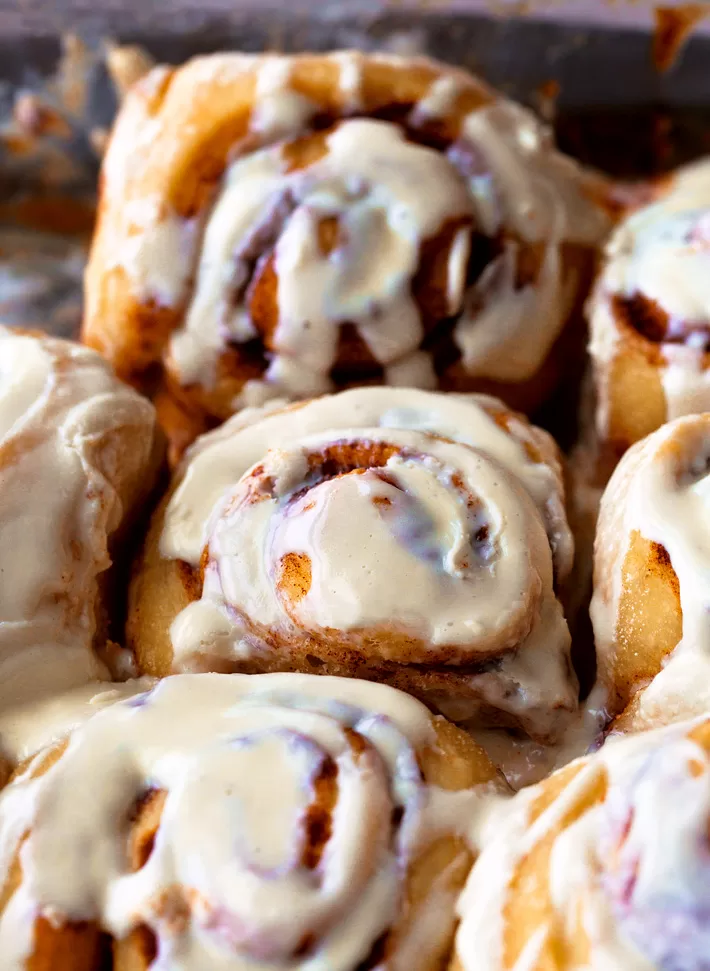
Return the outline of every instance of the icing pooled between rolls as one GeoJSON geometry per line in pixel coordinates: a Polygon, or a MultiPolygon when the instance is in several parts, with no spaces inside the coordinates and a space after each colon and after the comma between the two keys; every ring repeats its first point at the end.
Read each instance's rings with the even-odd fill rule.
{"type": "Polygon", "coordinates": [[[660,971],[706,971],[710,944],[710,917],[707,894],[710,872],[708,825],[710,818],[710,734],[707,719],[606,743],[598,753],[571,764],[542,783],[518,794],[509,805],[491,817],[481,836],[484,847],[458,906],[462,919],[455,948],[464,971],[660,971]]]}
{"type": "Polygon", "coordinates": [[[601,383],[598,423],[602,434],[606,432],[608,406],[606,386],[618,348],[620,338],[618,301],[643,302],[633,314],[641,317],[642,335],[659,347],[662,386],[665,394],[667,420],[710,408],[710,372],[707,368],[706,355],[710,345],[710,162],[704,160],[679,170],[660,186],[655,200],[631,213],[613,233],[606,248],[605,264],[588,307],[592,326],[591,353],[597,362],[601,383]]]}
{"type": "MultiPolygon", "coordinates": [[[[192,221],[152,207],[151,198],[133,200],[130,233],[119,258],[139,299],[171,307],[186,305],[184,320],[170,340],[170,365],[180,384],[214,387],[221,353],[264,335],[253,320],[253,284],[272,274],[277,280],[278,321],[267,341],[269,364],[262,378],[248,382],[237,404],[256,403],[272,396],[309,397],[332,390],[342,325],[352,325],[390,384],[400,384],[403,370],[419,387],[436,387],[434,354],[420,345],[431,322],[416,300],[418,277],[429,242],[440,240],[446,264],[435,276],[444,293],[434,319],[454,323],[453,340],[467,375],[499,381],[524,382],[539,370],[570,312],[578,281],[563,278],[562,243],[595,246],[608,230],[608,216],[591,197],[596,183],[573,162],[556,151],[548,129],[527,110],[491,95],[479,82],[453,71],[437,78],[409,115],[414,130],[446,118],[462,91],[478,91],[481,104],[461,121],[458,139],[440,151],[407,138],[400,124],[362,116],[359,90],[366,59],[352,52],[323,56],[328,68],[337,64],[340,88],[336,103],[342,105],[331,128],[313,133],[325,109],[289,87],[295,58],[214,56],[189,64],[193,85],[235,83],[252,70],[256,74],[249,135],[226,170],[206,213],[201,243],[192,221]],[[540,245],[540,267],[534,282],[517,282],[521,245],[540,245]],[[470,281],[469,260],[482,237],[496,241],[497,252],[477,279],[470,281]],[[311,155],[294,163],[293,149],[302,135],[311,140],[311,155]],[[165,286],[165,263],[175,270],[172,286],[165,286]]],[[[401,59],[371,54],[367,60],[403,66],[401,59]]],[[[117,164],[110,160],[116,192],[122,187],[117,164]]]]}
{"type": "Polygon", "coordinates": [[[23,702],[41,694],[89,681],[105,673],[91,649],[96,631],[97,577],[111,565],[107,542],[123,517],[122,503],[113,486],[95,464],[96,450],[105,449],[103,461],[108,461],[112,430],[130,423],[151,430],[136,443],[137,455],[150,456],[154,421],[152,405],[116,380],[109,367],[95,352],[61,341],[22,334],[0,327],[0,568],[0,707],[23,702]]]}
{"type": "Polygon", "coordinates": [[[32,948],[35,921],[48,918],[56,929],[69,922],[108,932],[121,947],[138,927],[155,939],[153,969],[242,971],[293,968],[354,971],[385,934],[394,967],[425,968],[445,943],[453,922],[453,899],[445,868],[412,910],[404,895],[414,862],[439,838],[460,839],[475,821],[477,801],[497,786],[455,792],[442,791],[420,766],[421,752],[438,744],[430,713],[413,698],[383,686],[347,680],[286,675],[247,676],[205,675],[169,677],[147,692],[103,709],[72,733],[60,758],[42,774],[41,755],[0,795],[0,849],[4,873],[20,844],[21,880],[0,918],[0,952],[6,971],[23,968],[32,948]],[[145,799],[161,800],[148,854],[130,853],[145,799]],[[419,924],[444,899],[441,919],[417,954],[407,950],[419,924]],[[91,788],[92,799],[76,799],[91,788]]]}
{"type": "Polygon", "coordinates": [[[553,586],[553,572],[563,578],[571,566],[572,540],[565,518],[561,473],[551,439],[513,416],[494,400],[480,396],[445,396],[411,389],[357,389],[280,411],[274,407],[242,413],[196,443],[184,463],[181,480],[168,505],[160,544],[162,555],[202,567],[202,595],[174,620],[171,632],[176,669],[201,663],[200,657],[234,659],[269,652],[271,635],[331,640],[337,634],[377,638],[367,650],[380,660],[455,666],[503,656],[502,667],[526,679],[521,694],[499,702],[516,709],[540,703],[540,696],[559,697],[570,678],[567,662],[569,635],[553,586]],[[397,643],[378,634],[398,634],[397,643]]]}

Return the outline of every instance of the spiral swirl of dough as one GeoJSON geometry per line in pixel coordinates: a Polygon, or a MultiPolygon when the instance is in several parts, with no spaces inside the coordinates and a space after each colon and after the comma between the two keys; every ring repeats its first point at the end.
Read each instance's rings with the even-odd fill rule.
{"type": "Polygon", "coordinates": [[[462,971],[638,971],[706,971],[710,952],[710,916],[707,893],[710,876],[710,721],[705,718],[606,743],[600,751],[570,764],[538,785],[523,791],[483,829],[484,850],[474,867],[459,905],[462,922],[457,936],[455,967],[462,971]]]}
{"type": "Polygon", "coordinates": [[[352,384],[376,381],[401,386],[482,390],[480,382],[521,384],[537,375],[573,308],[591,251],[607,231],[608,217],[599,200],[603,183],[557,152],[549,132],[530,112],[501,98],[467,73],[431,61],[345,52],[327,55],[271,56],[218,55],[195,59],[178,69],[156,68],[134,88],[119,117],[104,164],[103,201],[87,276],[85,339],[112,358],[121,373],[134,373],[160,360],[166,367],[170,391],[190,408],[224,419],[240,405],[279,395],[306,398],[352,384]]]}
{"type": "Polygon", "coordinates": [[[481,751],[456,728],[433,718],[419,702],[387,687],[348,680],[291,675],[204,675],[169,677],[148,691],[98,711],[64,742],[38,755],[0,796],[0,843],[6,877],[0,921],[0,953],[7,971],[34,966],[89,971],[99,968],[103,934],[112,937],[115,967],[240,971],[305,968],[347,971],[410,959],[415,968],[433,968],[452,931],[455,892],[465,877],[469,855],[464,837],[481,797],[496,788],[496,773],[481,751]],[[411,951],[418,921],[426,921],[433,909],[437,921],[411,951]]]}
{"type": "MultiPolygon", "coordinates": [[[[452,696],[471,699],[471,715],[483,704],[544,735],[574,703],[575,686],[568,659],[569,635],[552,581],[568,574],[573,546],[565,515],[561,472],[553,440],[489,398],[448,396],[400,389],[357,389],[283,410],[272,407],[240,415],[198,442],[187,458],[165,512],[160,535],[161,560],[189,564],[198,593],[171,624],[172,670],[270,665],[316,658],[342,667],[328,672],[395,679],[396,686],[407,688],[437,677],[459,683],[452,696]]],[[[457,719],[467,715],[439,700],[439,709],[457,719]]],[[[150,619],[151,598],[138,608],[150,619]]],[[[162,597],[159,583],[150,597],[162,597]]]]}

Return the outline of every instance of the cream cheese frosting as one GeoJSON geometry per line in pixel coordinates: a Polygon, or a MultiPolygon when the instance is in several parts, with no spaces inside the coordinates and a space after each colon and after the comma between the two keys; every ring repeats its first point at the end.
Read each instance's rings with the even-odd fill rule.
{"type": "Polygon", "coordinates": [[[393,929],[391,967],[425,968],[452,928],[454,903],[443,872],[410,914],[403,894],[414,861],[442,836],[465,838],[484,800],[497,789],[491,782],[470,790],[446,791],[424,777],[418,759],[422,750],[437,744],[430,712],[411,697],[381,685],[335,678],[292,675],[198,675],[171,676],[146,692],[102,708],[72,733],[60,759],[38,775],[39,756],[0,794],[0,861],[5,873],[20,844],[22,879],[0,918],[0,951],[6,971],[23,970],[32,951],[34,920],[47,917],[56,928],[68,921],[93,921],[119,941],[139,926],[155,937],[154,969],[322,969],[352,971],[368,956],[379,939],[393,929]],[[148,793],[163,793],[159,825],[147,859],[132,867],[126,851],[126,823],[148,793]],[[419,922],[435,912],[428,939],[414,938],[419,922]],[[91,789],[92,799],[77,797],[91,789]]]}
{"type": "Polygon", "coordinates": [[[708,821],[710,813],[710,756],[708,752],[708,718],[605,743],[598,753],[575,762],[539,785],[525,790],[488,817],[481,833],[483,849],[458,905],[462,921],[457,935],[456,952],[463,971],[536,971],[550,967],[580,971],[704,971],[710,951],[710,918],[707,905],[710,858],[708,847],[708,821]]]}
{"type": "Polygon", "coordinates": [[[688,414],[707,410],[710,406],[710,378],[705,359],[710,329],[710,162],[703,160],[677,171],[659,187],[654,200],[630,213],[611,236],[606,248],[604,266],[589,304],[589,316],[592,328],[590,350],[597,366],[600,386],[598,425],[601,434],[606,435],[608,423],[609,372],[620,349],[620,333],[614,300],[643,297],[659,317],[663,332],[657,340],[661,357],[661,377],[669,420],[688,414]]]}
{"type": "Polygon", "coordinates": [[[44,697],[22,704],[12,706],[0,711],[0,750],[9,762],[16,765],[32,757],[40,750],[59,742],[71,732],[82,725],[95,713],[105,707],[150,689],[154,682],[152,678],[137,678],[122,682],[91,682],[64,690],[49,693],[44,697]]]}
{"type": "MultiPolygon", "coordinates": [[[[171,351],[184,384],[201,380],[225,343],[226,334],[242,341],[257,335],[241,299],[234,306],[234,260],[249,260],[250,240],[268,232],[270,223],[279,234],[274,253],[281,316],[275,338],[276,353],[264,378],[285,392],[305,396],[331,391],[329,373],[337,353],[338,323],[356,320],[362,337],[377,360],[386,365],[416,351],[424,335],[420,314],[410,291],[422,241],[434,236],[449,219],[473,219],[473,208],[463,179],[439,152],[407,142],[397,126],[366,118],[344,122],[326,137],[327,152],[321,161],[289,173],[282,148],[278,146],[238,158],[226,175],[223,190],[213,208],[205,230],[194,293],[183,327],[172,339],[171,351]],[[337,216],[342,243],[332,254],[322,254],[317,229],[323,219],[337,216]]],[[[449,273],[452,305],[459,307],[468,247],[461,247],[449,273]]]]}
{"type": "Polygon", "coordinates": [[[407,632],[404,648],[380,638],[381,661],[465,664],[510,653],[494,683],[521,680],[521,691],[495,692],[495,703],[521,710],[567,694],[569,633],[553,585],[553,575],[567,576],[574,548],[565,516],[562,480],[555,447],[547,435],[516,418],[493,399],[390,388],[357,389],[282,410],[274,404],[240,413],[191,448],[166,511],[160,543],[162,556],[202,567],[202,595],[175,618],[171,631],[174,669],[201,665],[203,657],[239,659],[269,651],[270,636],[327,638],[334,632],[407,632]],[[295,600],[284,586],[283,573],[294,560],[307,564],[308,586],[295,600]],[[343,465],[328,470],[333,448],[343,465]]]}
{"type": "MultiPolygon", "coordinates": [[[[462,91],[480,86],[482,105],[462,120],[458,141],[442,152],[407,139],[398,124],[359,116],[365,57],[352,51],[323,55],[328,67],[337,66],[341,119],[324,134],[322,154],[298,169],[291,164],[289,147],[294,137],[311,132],[323,108],[290,88],[294,58],[217,55],[192,61],[187,68],[194,86],[210,84],[217,90],[254,72],[254,100],[249,135],[236,151],[204,216],[203,232],[146,196],[132,199],[125,237],[111,252],[116,266],[124,269],[138,299],[185,311],[168,349],[171,370],[179,382],[213,388],[220,357],[228,346],[246,344],[257,335],[249,306],[249,285],[261,252],[273,252],[273,267],[278,280],[278,323],[269,340],[269,364],[257,391],[248,385],[234,407],[268,396],[307,397],[333,390],[331,371],[336,361],[341,324],[352,324],[383,371],[385,381],[397,384],[402,369],[423,388],[436,381],[431,352],[420,350],[425,325],[412,293],[423,247],[440,233],[455,228],[446,273],[447,316],[456,320],[453,336],[468,375],[521,383],[536,373],[568,318],[578,282],[563,272],[562,244],[595,247],[609,230],[609,218],[598,198],[598,181],[556,150],[549,129],[529,111],[492,94],[476,81],[455,71],[436,78],[410,115],[418,123],[446,118],[462,91]],[[467,285],[468,260],[476,233],[506,242],[474,285],[467,285]],[[516,281],[520,245],[541,246],[540,270],[535,281],[519,286],[516,281]],[[338,222],[337,239],[325,248],[320,237],[323,221],[338,222]],[[171,286],[166,286],[165,267],[171,267],[171,286]]],[[[106,164],[106,191],[121,198],[134,157],[131,148],[160,123],[159,113],[137,126],[130,104],[118,125],[106,164]]],[[[410,63],[393,56],[368,55],[368,60],[401,66],[410,63]]],[[[150,90],[151,75],[141,83],[150,90]]]]}
{"type": "Polygon", "coordinates": [[[628,451],[613,476],[602,499],[595,554],[597,580],[591,610],[598,655],[613,656],[618,638],[619,604],[624,583],[623,564],[634,531],[665,549],[678,580],[682,620],[682,639],[649,686],[639,697],[640,715],[653,721],[654,715],[673,716],[699,714],[708,710],[710,675],[710,629],[707,621],[710,596],[708,505],[710,498],[710,415],[689,415],[670,422],[628,451]]]}
{"type": "Polygon", "coordinates": [[[152,405],[116,380],[107,364],[93,351],[62,341],[32,336],[0,326],[0,572],[0,710],[50,691],[61,690],[99,677],[107,673],[92,648],[97,629],[98,578],[112,565],[108,541],[125,514],[117,487],[119,456],[110,441],[116,428],[136,426],[135,460],[148,465],[153,446],[154,416],[152,405]]]}

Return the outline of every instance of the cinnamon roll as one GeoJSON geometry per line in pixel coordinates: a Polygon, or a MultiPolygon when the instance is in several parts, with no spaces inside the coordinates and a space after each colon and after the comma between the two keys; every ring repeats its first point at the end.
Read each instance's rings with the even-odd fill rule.
{"type": "Polygon", "coordinates": [[[108,611],[114,604],[115,556],[120,557],[121,544],[130,523],[154,483],[162,451],[153,405],[116,379],[108,364],[95,352],[75,344],[0,326],[0,647],[0,710],[45,692],[75,685],[108,674],[104,661],[119,664],[121,653],[110,649],[108,611]]]}
{"type": "Polygon", "coordinates": [[[573,542],[566,520],[559,454],[552,439],[492,398],[387,388],[363,388],[283,408],[274,403],[243,412],[194,443],[155,517],[131,587],[127,635],[142,672],[159,676],[186,669],[254,672],[289,670],[368,678],[406,689],[455,720],[515,726],[542,740],[552,739],[577,704],[577,684],[569,659],[570,636],[555,589],[572,566],[573,542]]]}
{"type": "Polygon", "coordinates": [[[602,498],[595,548],[594,589],[591,612],[597,649],[598,670],[610,715],[624,714],[616,727],[638,728],[710,711],[710,644],[708,624],[708,599],[710,595],[710,535],[707,528],[710,479],[710,414],[679,417],[630,449],[620,462],[602,498]]]}
{"type": "Polygon", "coordinates": [[[504,788],[484,754],[463,732],[428,711],[413,698],[384,686],[350,680],[278,674],[261,676],[189,674],[166,679],[148,691],[100,710],[59,743],[44,749],[17,773],[0,796],[0,960],[5,971],[46,968],[55,971],[231,969],[361,971],[376,967],[436,971],[445,957],[453,934],[455,900],[471,866],[467,833],[487,799],[504,788]]]}
{"type": "Polygon", "coordinates": [[[706,718],[606,743],[599,752],[570,764],[538,785],[520,793],[482,828],[483,851],[474,867],[459,905],[460,917],[453,971],[706,971],[710,952],[710,915],[707,904],[710,881],[710,719],[706,718]]]}
{"type": "Polygon", "coordinates": [[[179,449],[197,427],[222,421],[241,406],[271,397],[307,398],[350,385],[375,383],[490,392],[527,411],[548,393],[561,366],[570,370],[569,340],[561,337],[588,283],[593,251],[609,227],[604,184],[556,151],[548,129],[527,110],[503,99],[467,73],[431,61],[347,52],[327,55],[277,56],[215,55],[196,59],[177,69],[157,67],[136,85],[120,112],[105,159],[98,222],[86,278],[84,340],[108,356],[121,374],[134,379],[152,369],[162,373],[166,424],[179,449]]]}
{"type": "Polygon", "coordinates": [[[588,306],[591,331],[591,350],[598,396],[597,427],[603,442],[610,443],[617,455],[674,417],[710,410],[710,162],[705,160],[680,170],[651,189],[651,200],[633,209],[612,235],[607,247],[605,261],[588,306]]]}

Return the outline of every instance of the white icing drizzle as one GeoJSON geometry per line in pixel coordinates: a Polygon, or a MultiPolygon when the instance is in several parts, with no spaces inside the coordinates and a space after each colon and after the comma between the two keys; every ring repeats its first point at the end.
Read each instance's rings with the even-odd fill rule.
{"type": "Polygon", "coordinates": [[[15,764],[23,762],[42,749],[59,741],[88,720],[94,713],[111,704],[148,690],[153,686],[153,678],[139,678],[120,683],[92,682],[63,691],[53,692],[38,700],[0,711],[0,748],[3,754],[15,764]]]}
{"type": "Polygon", "coordinates": [[[160,306],[167,307],[180,303],[184,297],[192,269],[192,253],[198,236],[196,220],[182,220],[173,213],[164,211],[159,200],[145,198],[133,203],[126,203],[123,217],[127,226],[127,234],[120,252],[110,255],[107,270],[119,267],[126,273],[136,294],[145,302],[153,302],[160,306]]]}
{"type": "MultiPolygon", "coordinates": [[[[705,367],[704,352],[698,348],[673,345],[667,345],[664,349],[665,364],[662,369],[662,382],[667,405],[666,418],[670,420],[684,415],[707,410],[710,406],[710,370],[705,367]]],[[[710,270],[710,259],[707,268],[710,270]]]]}
{"type": "Polygon", "coordinates": [[[0,326],[0,571],[0,711],[43,694],[80,684],[101,676],[105,672],[93,652],[99,577],[111,564],[108,541],[125,514],[113,483],[121,478],[116,466],[122,459],[110,450],[113,430],[129,424],[136,427],[134,448],[147,469],[153,445],[154,413],[151,404],[117,381],[107,364],[93,351],[62,341],[23,335],[0,326]]]}
{"type": "Polygon", "coordinates": [[[563,240],[592,246],[602,240],[609,225],[602,209],[584,198],[581,171],[573,161],[555,151],[550,131],[531,113],[511,102],[500,101],[472,113],[463,124],[463,138],[482,156],[486,175],[474,174],[469,183],[476,205],[477,224],[490,236],[505,228],[527,243],[546,243],[544,254],[536,281],[517,289],[515,281],[519,243],[509,240],[500,256],[494,259],[468,293],[466,306],[454,333],[467,373],[510,383],[531,377],[543,363],[573,306],[578,280],[564,278],[560,246],[563,240]]]}
{"type": "Polygon", "coordinates": [[[455,74],[441,76],[435,80],[424,97],[415,107],[415,117],[436,119],[446,115],[452,110],[455,101],[462,89],[461,78],[455,74]]]}
{"type": "Polygon", "coordinates": [[[469,293],[470,304],[477,309],[472,314],[464,314],[456,324],[455,337],[462,354],[463,363],[469,375],[490,378],[501,381],[515,381],[521,372],[530,377],[540,367],[559,333],[560,306],[564,306],[566,316],[575,298],[576,284],[574,280],[563,291],[559,248],[555,245],[547,246],[537,281],[519,288],[515,286],[518,244],[509,242],[500,256],[491,261],[469,293]]]}
{"type": "Polygon", "coordinates": [[[556,777],[520,793],[507,805],[488,815],[482,834],[483,849],[457,907],[462,918],[455,950],[464,971],[531,971],[552,966],[550,955],[559,956],[559,966],[584,971],[667,971],[672,968],[704,971],[710,946],[710,923],[707,912],[707,889],[709,880],[708,823],[710,812],[710,760],[706,747],[690,736],[691,730],[704,727],[703,720],[606,743],[598,753],[572,764],[578,771],[534,821],[531,813],[538,799],[556,782],[556,777]],[[506,940],[516,932],[510,912],[511,903],[524,904],[525,885],[512,883],[519,867],[552,840],[550,857],[540,862],[538,896],[529,902],[528,916],[541,915],[518,959],[506,958],[506,940]],[[603,799],[588,802],[570,824],[564,818],[604,783],[603,799]]]}
{"type": "Polygon", "coordinates": [[[710,601],[710,532],[708,528],[708,503],[710,499],[710,415],[691,415],[674,420],[631,448],[617,467],[602,499],[595,551],[595,591],[591,607],[597,651],[602,660],[612,657],[617,648],[620,598],[622,593],[623,567],[633,532],[638,531],[642,537],[665,548],[678,579],[682,617],[682,639],[642,697],[640,715],[651,719],[661,713],[666,720],[707,712],[710,677],[710,629],[707,618],[710,601]]]}
{"type": "MultiPolygon", "coordinates": [[[[453,153],[441,153],[405,139],[397,124],[347,117],[361,109],[361,81],[366,58],[356,52],[341,52],[326,56],[338,69],[341,119],[326,139],[325,154],[295,171],[289,166],[286,140],[306,132],[317,107],[289,87],[295,59],[270,55],[257,60],[243,56],[204,58],[189,67],[194,84],[234,84],[248,68],[256,73],[255,105],[251,117],[251,137],[228,168],[211,209],[204,214],[206,227],[201,243],[190,226],[181,238],[169,213],[151,211],[148,200],[135,200],[147,222],[124,225],[126,266],[138,297],[187,307],[182,325],[173,335],[168,352],[170,366],[179,382],[213,388],[217,361],[228,344],[245,342],[257,336],[248,305],[248,283],[261,255],[275,251],[278,283],[278,326],[268,348],[271,363],[262,382],[291,397],[308,397],[331,390],[331,371],[336,362],[341,324],[354,324],[388,381],[398,382],[399,364],[419,349],[424,329],[412,289],[423,243],[438,237],[452,219],[463,223],[449,254],[447,315],[459,318],[454,336],[470,376],[517,382],[528,380],[539,369],[569,315],[577,283],[564,268],[559,251],[563,242],[595,247],[608,230],[608,217],[592,196],[598,182],[555,149],[548,129],[527,110],[501,99],[474,110],[462,123],[460,143],[485,163],[470,175],[459,172],[453,153]],[[545,243],[540,280],[518,289],[514,276],[519,244],[513,240],[476,285],[467,287],[468,254],[474,229],[494,237],[503,232],[528,244],[545,243]],[[324,253],[318,229],[326,218],[338,222],[335,247],[324,253]],[[186,292],[191,267],[197,267],[193,291],[186,292]],[[183,258],[187,242],[192,260],[183,258]]],[[[454,70],[438,75],[411,115],[413,125],[434,121],[452,111],[458,94],[477,82],[454,70]]],[[[108,154],[118,156],[131,141],[128,113],[108,154]]],[[[426,387],[432,385],[432,363],[409,373],[426,387]]],[[[407,60],[390,56],[382,62],[401,67],[407,60]]],[[[115,258],[124,263],[123,243],[115,258]]],[[[121,167],[110,157],[106,169],[121,167]]]]}
{"type": "Polygon", "coordinates": [[[480,206],[477,215],[485,232],[491,234],[504,227],[527,242],[559,241],[565,240],[594,246],[602,240],[610,225],[604,209],[587,198],[587,193],[598,187],[574,160],[556,151],[551,130],[528,110],[510,101],[500,99],[468,115],[463,124],[463,136],[482,156],[491,175],[474,177],[471,189],[480,206]],[[498,208],[492,221],[483,220],[491,193],[490,182],[494,187],[498,208]]]}
{"type": "Polygon", "coordinates": [[[680,170],[660,186],[655,200],[631,213],[619,226],[610,238],[605,251],[605,264],[589,303],[588,311],[591,327],[590,351],[594,359],[600,387],[597,422],[601,435],[607,435],[609,399],[608,376],[617,356],[624,353],[622,335],[613,304],[614,299],[641,296],[654,303],[667,317],[666,333],[669,339],[658,342],[663,359],[660,365],[661,379],[666,399],[667,420],[710,409],[710,381],[703,352],[710,324],[710,162],[704,160],[680,170]],[[685,338],[684,343],[671,343],[674,339],[685,338]]]}
{"type": "MultiPolygon", "coordinates": [[[[269,225],[289,216],[278,236],[273,257],[278,279],[279,323],[273,339],[274,356],[264,379],[292,396],[305,397],[330,390],[329,373],[337,355],[338,328],[332,325],[357,320],[359,333],[376,359],[385,366],[417,350],[423,336],[422,322],[409,288],[418,266],[420,242],[434,236],[449,219],[472,217],[472,209],[464,182],[444,156],[428,148],[408,143],[396,126],[380,121],[357,119],[343,122],[326,138],[327,152],[320,161],[289,173],[280,145],[238,159],[225,176],[225,189],[213,208],[207,227],[193,297],[184,326],[171,340],[171,351],[183,381],[201,380],[210,361],[213,368],[227,332],[238,341],[255,335],[241,298],[233,310],[234,295],[227,282],[235,278],[234,254],[248,242],[250,234],[269,233],[269,225]],[[326,218],[338,218],[339,242],[331,253],[322,252],[317,229],[326,218]],[[231,327],[229,317],[238,317],[236,329],[231,327]]],[[[237,260],[236,277],[248,275],[247,264],[237,260]]]]}
{"type": "Polygon", "coordinates": [[[353,389],[281,412],[273,403],[261,411],[243,412],[193,445],[182,470],[182,479],[168,505],[161,541],[162,555],[198,566],[207,547],[202,597],[176,618],[171,631],[176,669],[184,668],[205,654],[236,658],[267,650],[257,630],[266,628],[286,636],[325,636],[329,629],[356,633],[372,629],[407,631],[423,645],[408,644],[405,659],[394,653],[393,660],[468,663],[519,648],[518,654],[505,658],[491,682],[504,685],[508,676],[524,686],[519,693],[500,691],[495,703],[508,710],[522,710],[566,695],[570,681],[566,664],[569,636],[552,584],[553,555],[559,575],[566,576],[572,561],[572,539],[565,517],[560,470],[549,437],[506,413],[494,399],[388,388],[353,389]],[[320,480],[309,471],[309,457],[326,452],[330,445],[360,442],[375,450],[379,442],[393,452],[381,466],[320,480]],[[285,599],[280,580],[283,565],[293,554],[309,559],[310,587],[296,604],[285,599]],[[495,422],[495,414],[507,416],[510,432],[495,422]],[[542,462],[530,457],[526,443],[544,456],[542,462]]]}
{"type": "Polygon", "coordinates": [[[343,109],[347,112],[354,112],[360,110],[362,106],[362,75],[364,58],[362,54],[353,50],[332,53],[331,58],[339,63],[340,71],[339,86],[343,101],[343,109]]]}
{"type": "Polygon", "coordinates": [[[250,130],[269,139],[273,139],[296,134],[306,126],[315,112],[316,106],[305,97],[289,89],[288,84],[291,72],[291,63],[289,59],[276,56],[268,56],[264,60],[257,76],[255,103],[250,122],[250,130]]]}
{"type": "Polygon", "coordinates": [[[289,675],[184,675],[165,679],[148,692],[103,708],[72,733],[63,756],[44,774],[33,779],[31,766],[0,795],[0,854],[4,871],[26,832],[21,851],[22,881],[0,918],[0,951],[6,971],[20,971],[31,952],[34,920],[43,915],[60,927],[64,921],[92,921],[120,940],[141,924],[156,935],[157,955],[150,968],[177,971],[208,968],[241,971],[293,968],[351,971],[365,959],[380,936],[395,927],[392,967],[402,967],[400,951],[410,957],[406,967],[425,969],[452,927],[453,900],[440,907],[447,880],[424,895],[419,909],[408,916],[403,893],[412,862],[438,837],[466,833],[491,788],[447,793],[422,778],[417,754],[437,741],[429,712],[413,698],[384,686],[336,678],[289,675]],[[140,799],[155,789],[166,793],[159,826],[148,861],[132,872],[127,852],[125,824],[140,799]],[[307,847],[315,841],[308,827],[308,810],[320,803],[316,783],[327,772],[333,780],[335,803],[326,809],[330,830],[319,862],[308,863],[307,847]],[[440,918],[415,953],[409,940],[432,906],[440,918]],[[92,799],[76,799],[90,788],[92,799]]]}
{"type": "Polygon", "coordinates": [[[385,370],[386,379],[385,383],[394,387],[417,388],[425,390],[435,390],[438,384],[437,376],[430,356],[423,351],[416,351],[406,357],[388,366],[385,370]]]}

